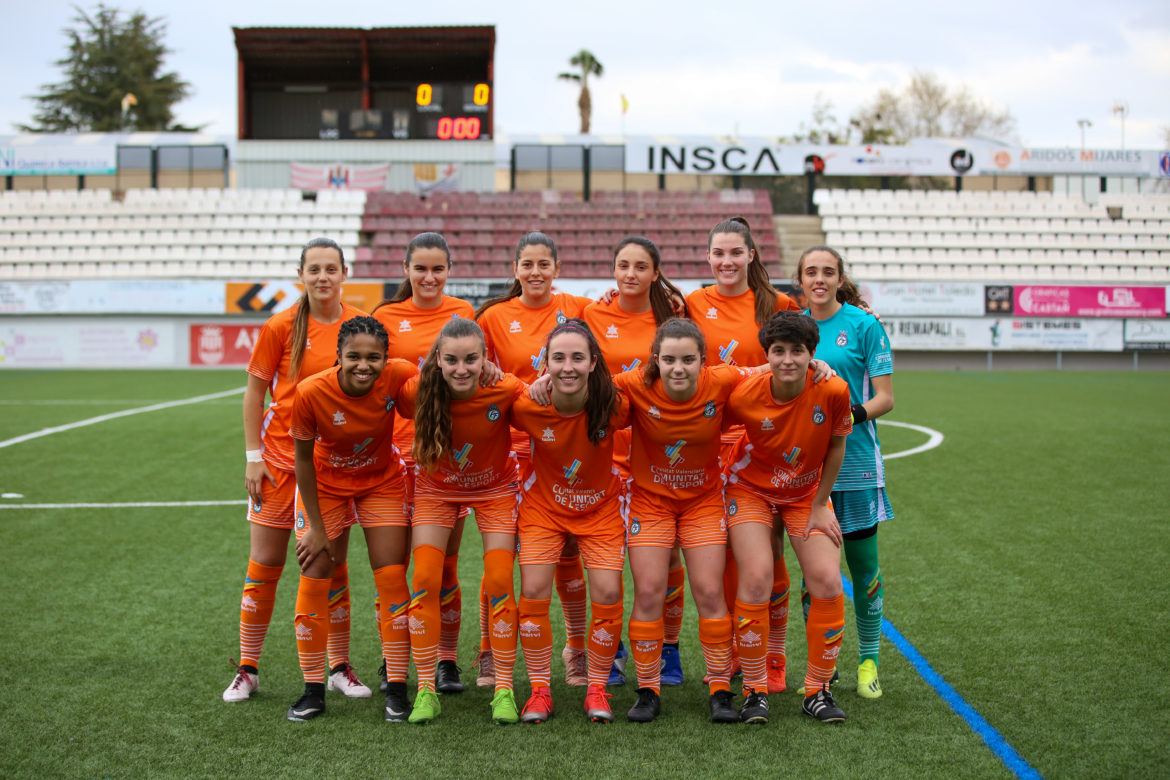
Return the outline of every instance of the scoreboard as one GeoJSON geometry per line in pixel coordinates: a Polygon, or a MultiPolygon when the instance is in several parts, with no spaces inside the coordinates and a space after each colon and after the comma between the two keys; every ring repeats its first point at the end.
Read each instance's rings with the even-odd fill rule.
{"type": "Polygon", "coordinates": [[[323,109],[319,137],[323,139],[360,138],[451,140],[477,140],[491,138],[490,119],[491,115],[492,87],[488,82],[422,82],[405,85],[394,85],[379,91],[380,103],[388,103],[388,108],[354,109],[347,112],[330,108],[323,109]],[[403,99],[407,94],[411,99],[410,103],[403,99]]]}

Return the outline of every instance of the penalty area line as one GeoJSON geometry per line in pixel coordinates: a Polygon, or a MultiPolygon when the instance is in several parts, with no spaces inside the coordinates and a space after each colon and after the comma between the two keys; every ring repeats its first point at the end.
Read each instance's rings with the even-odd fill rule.
{"type": "MultiPolygon", "coordinates": [[[[1042,777],[1039,772],[1030,766],[995,728],[988,723],[977,710],[964,700],[960,694],[936,671],[922,654],[895,628],[891,622],[883,617],[882,632],[907,660],[919,675],[955,713],[959,715],[1005,765],[1019,778],[1038,779],[1042,777]]],[[[843,587],[846,597],[853,601],[853,588],[848,579],[842,576],[843,587]]]]}
{"type": "Polygon", "coordinates": [[[183,399],[153,404],[146,406],[114,412],[58,426],[43,429],[9,439],[0,441],[0,449],[27,441],[50,435],[129,416],[181,406],[193,404],[243,393],[246,388],[240,387],[235,389],[183,399]]]}

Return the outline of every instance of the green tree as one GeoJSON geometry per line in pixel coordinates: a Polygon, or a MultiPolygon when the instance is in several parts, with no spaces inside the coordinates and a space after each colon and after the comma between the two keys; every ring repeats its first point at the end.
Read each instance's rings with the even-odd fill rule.
{"type": "Polygon", "coordinates": [[[561,72],[556,78],[577,82],[580,86],[580,92],[578,100],[578,105],[580,117],[580,134],[586,134],[590,133],[591,115],[591,99],[588,84],[588,79],[590,75],[599,77],[603,76],[603,66],[590,51],[583,49],[570,58],[570,64],[579,69],[579,72],[561,72]]]}
{"type": "Polygon", "coordinates": [[[967,86],[948,87],[935,74],[917,70],[908,85],[900,91],[882,89],[870,103],[861,107],[850,120],[850,124],[860,133],[860,143],[905,143],[914,138],[983,136],[1006,140],[1014,136],[1016,123],[1009,111],[997,109],[975,98],[967,86]]]}
{"type": "Polygon", "coordinates": [[[171,51],[162,43],[167,27],[161,18],[151,18],[139,9],[124,19],[121,11],[100,3],[91,15],[76,6],[75,26],[62,30],[69,41],[67,55],[55,63],[64,71],[64,81],[43,85],[41,94],[32,97],[38,105],[31,125],[17,125],[23,132],[112,132],[126,129],[155,131],[171,129],[174,120],[172,107],[190,93],[190,85],[173,72],[162,73],[163,59],[171,51]]]}

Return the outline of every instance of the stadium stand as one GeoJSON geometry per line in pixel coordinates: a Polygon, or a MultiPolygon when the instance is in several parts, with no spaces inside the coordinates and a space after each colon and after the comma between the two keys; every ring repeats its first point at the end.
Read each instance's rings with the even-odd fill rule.
{"type": "Polygon", "coordinates": [[[704,256],[708,232],[717,222],[737,214],[748,218],[761,253],[770,269],[777,269],[780,258],[768,195],[761,191],[722,191],[702,193],[659,191],[624,192],[598,191],[589,202],[582,202],[576,194],[552,191],[489,193],[437,193],[424,200],[408,193],[371,193],[362,227],[368,240],[355,257],[355,274],[362,277],[392,278],[400,275],[404,248],[413,234],[427,229],[442,232],[447,239],[462,277],[510,278],[515,244],[524,231],[546,231],[557,243],[564,277],[609,277],[612,272],[613,247],[627,235],[646,235],[660,247],[665,274],[672,278],[709,278],[710,272],[704,256]]]}
{"type": "Polygon", "coordinates": [[[0,279],[201,278],[288,278],[292,273],[302,245],[312,236],[327,235],[338,241],[352,258],[358,243],[366,193],[359,191],[322,191],[315,200],[304,200],[300,191],[245,189],[131,189],[121,201],[113,199],[109,190],[9,191],[0,196],[0,279]]]}
{"type": "Polygon", "coordinates": [[[860,280],[937,280],[1170,283],[1170,197],[1163,195],[1118,195],[1103,193],[1096,204],[1043,192],[883,190],[824,190],[814,194],[828,244],[842,250],[851,264],[852,274],[860,280]]]}

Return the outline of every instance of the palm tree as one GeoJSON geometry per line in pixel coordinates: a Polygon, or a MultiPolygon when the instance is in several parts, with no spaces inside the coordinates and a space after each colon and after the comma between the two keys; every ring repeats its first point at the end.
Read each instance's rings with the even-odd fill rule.
{"type": "Polygon", "coordinates": [[[580,86],[580,95],[578,101],[578,105],[580,116],[580,134],[586,134],[590,133],[591,101],[587,80],[590,75],[599,77],[603,75],[603,66],[590,51],[583,49],[570,58],[570,64],[580,69],[580,73],[572,72],[565,72],[558,74],[557,78],[578,82],[580,86]]]}

